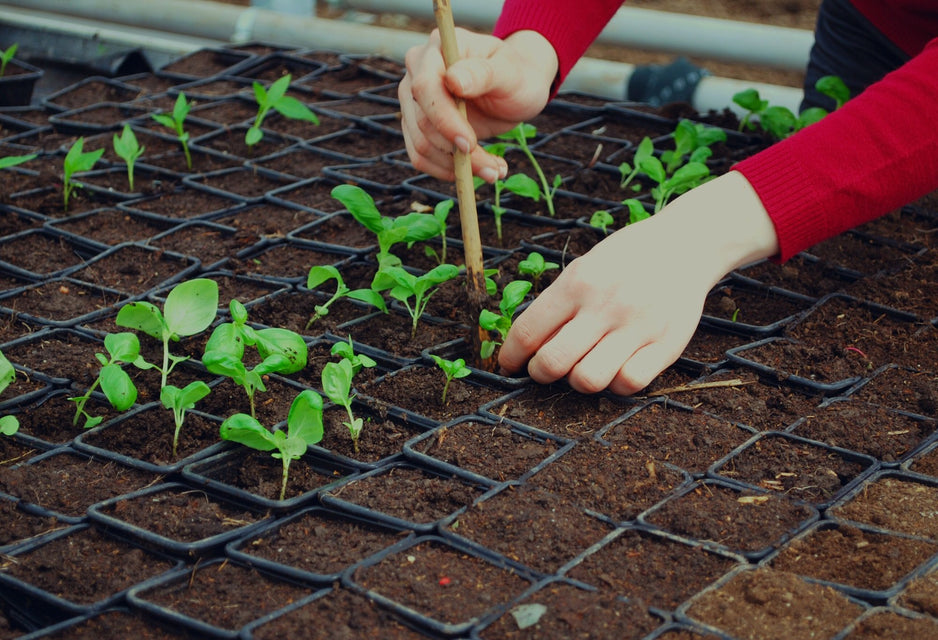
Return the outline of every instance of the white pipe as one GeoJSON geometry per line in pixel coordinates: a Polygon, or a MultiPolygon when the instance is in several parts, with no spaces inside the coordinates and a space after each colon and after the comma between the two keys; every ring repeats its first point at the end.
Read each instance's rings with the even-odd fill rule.
{"type": "MultiPolygon", "coordinates": [[[[789,70],[804,71],[813,41],[813,33],[807,30],[636,8],[626,6],[619,10],[597,39],[598,43],[609,44],[653,51],[660,51],[732,62],[740,62],[789,70]]],[[[456,24],[490,30],[499,14],[503,3],[499,0],[455,0],[451,3],[456,24]]],[[[379,13],[398,13],[433,21],[432,3],[427,0],[342,0],[341,5],[358,10],[379,13]]]]}
{"type": "MultiPolygon", "coordinates": [[[[115,30],[115,23],[197,38],[226,42],[254,40],[292,46],[339,50],[351,53],[378,54],[402,61],[408,48],[426,42],[426,34],[340,21],[300,17],[204,0],[162,0],[155,2],[140,0],[0,0],[0,26],[9,12],[2,7],[12,6],[40,13],[51,19],[55,13],[80,18],[84,21],[87,37],[100,39],[105,30],[115,30]]],[[[570,74],[562,89],[590,93],[612,100],[623,100],[628,80],[634,69],[632,65],[583,57],[570,74]]],[[[694,107],[701,111],[712,109],[735,108],[730,101],[733,94],[746,88],[755,87],[771,101],[795,110],[801,98],[801,90],[723,78],[706,77],[700,83],[692,101],[694,107]]],[[[72,19],[70,28],[78,28],[78,24],[72,19]]]]}

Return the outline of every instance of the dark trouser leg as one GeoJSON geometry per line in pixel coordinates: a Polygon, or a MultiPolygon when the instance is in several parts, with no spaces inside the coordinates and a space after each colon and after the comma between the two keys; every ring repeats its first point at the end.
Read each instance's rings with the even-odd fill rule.
{"type": "Polygon", "coordinates": [[[831,111],[834,107],[833,100],[813,89],[817,80],[826,75],[835,75],[841,78],[850,90],[852,96],[856,96],[864,89],[907,61],[909,57],[879,31],[846,0],[823,0],[819,10],[815,33],[815,42],[812,48],[805,78],[805,96],[800,108],[821,107],[831,111]]]}

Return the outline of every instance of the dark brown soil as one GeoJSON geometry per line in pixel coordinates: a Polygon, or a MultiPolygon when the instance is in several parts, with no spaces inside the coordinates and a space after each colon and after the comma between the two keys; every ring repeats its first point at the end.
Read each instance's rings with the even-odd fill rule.
{"type": "Polygon", "coordinates": [[[401,604],[427,616],[458,628],[479,618],[494,608],[505,604],[522,593],[530,582],[516,573],[460,551],[435,540],[430,539],[384,559],[377,564],[355,570],[353,580],[362,587],[378,594],[394,594],[401,604]]]}
{"type": "Polygon", "coordinates": [[[693,489],[676,498],[672,498],[645,516],[645,521],[670,532],[693,539],[711,541],[730,551],[756,556],[782,544],[806,522],[817,516],[816,512],[807,506],[774,494],[739,489],[710,482],[694,484],[693,489]]]}
{"type": "Polygon", "coordinates": [[[55,539],[34,550],[25,552],[7,560],[0,568],[5,573],[74,604],[87,605],[103,601],[143,580],[154,577],[172,568],[174,563],[170,560],[153,555],[126,543],[106,536],[93,529],[84,528],[55,539]],[[86,562],[90,557],[97,568],[94,574],[88,572],[86,562]]]}
{"type": "Polygon", "coordinates": [[[832,637],[863,611],[861,607],[830,587],[807,582],[793,574],[767,569],[739,572],[723,586],[706,592],[694,600],[687,612],[693,619],[725,629],[735,636],[749,640],[783,640],[793,637],[832,637]]]}

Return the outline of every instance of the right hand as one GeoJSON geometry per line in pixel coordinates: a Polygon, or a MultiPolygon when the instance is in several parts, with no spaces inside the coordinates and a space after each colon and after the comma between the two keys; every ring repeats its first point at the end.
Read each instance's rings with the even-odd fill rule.
{"type": "Polygon", "coordinates": [[[447,70],[441,51],[439,33],[435,29],[427,44],[411,48],[406,55],[406,71],[398,90],[405,141],[410,160],[416,169],[443,180],[454,181],[453,147],[469,154],[474,174],[491,183],[507,174],[507,165],[503,159],[485,152],[478,144],[478,140],[495,136],[540,113],[547,103],[558,66],[556,52],[544,37],[534,31],[520,31],[502,39],[457,28],[456,35],[460,59],[447,70]],[[465,99],[469,122],[459,113],[453,96],[465,99]]]}

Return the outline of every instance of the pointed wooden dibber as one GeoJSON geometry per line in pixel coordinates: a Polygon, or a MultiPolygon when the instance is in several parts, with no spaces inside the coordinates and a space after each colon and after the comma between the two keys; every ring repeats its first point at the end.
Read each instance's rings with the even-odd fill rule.
{"type": "MultiPolygon", "coordinates": [[[[470,156],[454,147],[455,181],[464,250],[470,308],[474,312],[476,319],[484,306],[487,296],[485,283],[481,244],[470,156]]],[[[441,40],[441,48],[445,64],[448,68],[460,58],[456,41],[454,20],[449,0],[434,0],[434,13],[441,40]]],[[[474,340],[475,355],[479,353],[482,341],[488,338],[487,333],[480,326],[474,340]]],[[[465,103],[462,99],[453,97],[463,118],[467,120],[467,111],[465,103]]],[[[483,367],[490,370],[494,368],[494,363],[484,362],[483,367]]]]}

